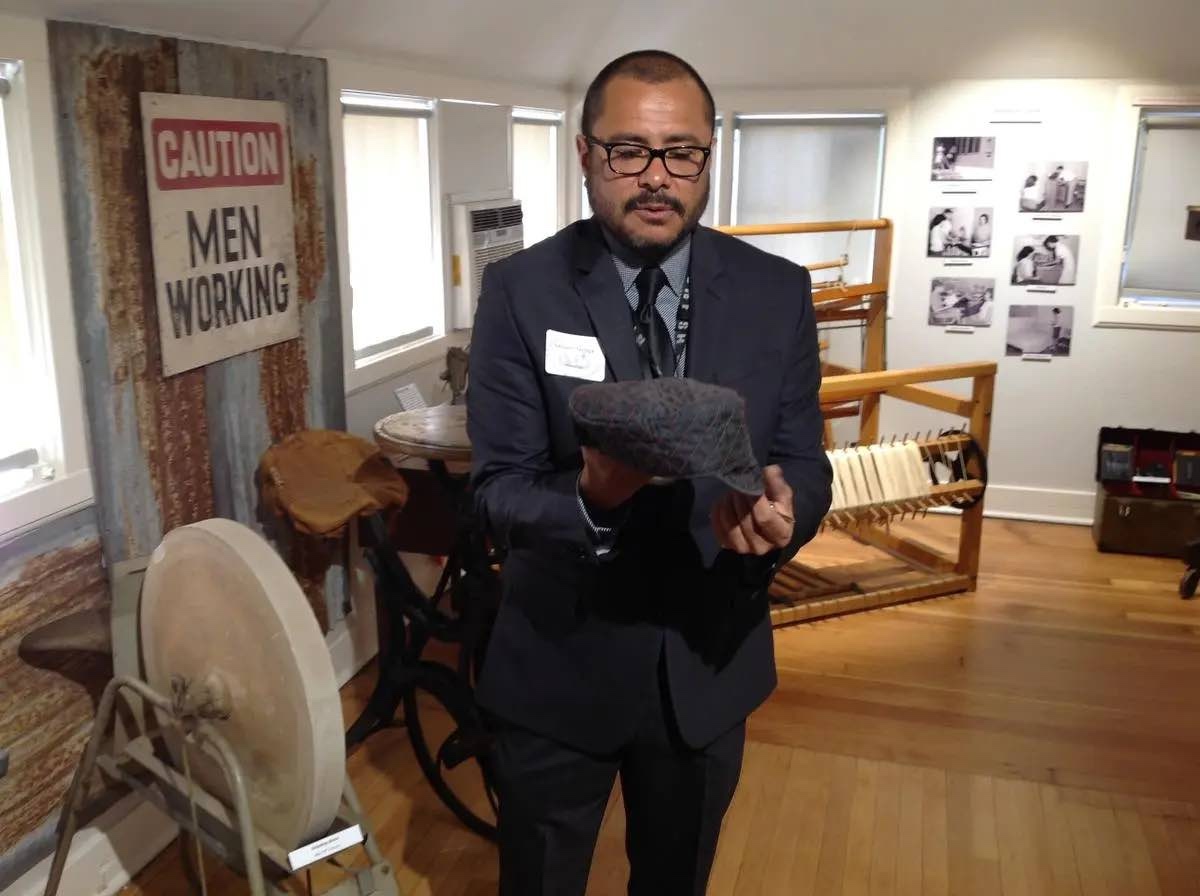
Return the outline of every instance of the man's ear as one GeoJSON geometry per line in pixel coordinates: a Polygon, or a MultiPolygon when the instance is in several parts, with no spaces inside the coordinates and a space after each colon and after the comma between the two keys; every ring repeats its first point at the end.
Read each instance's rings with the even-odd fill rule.
{"type": "Polygon", "coordinates": [[[590,150],[590,146],[585,137],[581,134],[577,134],[575,138],[575,142],[580,164],[581,170],[586,175],[588,168],[588,155],[590,150]]]}

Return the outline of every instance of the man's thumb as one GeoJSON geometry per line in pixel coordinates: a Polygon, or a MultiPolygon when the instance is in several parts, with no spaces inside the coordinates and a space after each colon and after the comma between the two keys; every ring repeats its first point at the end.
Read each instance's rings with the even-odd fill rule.
{"type": "Polygon", "coordinates": [[[772,464],[764,468],[764,485],[766,497],[770,500],[779,500],[788,496],[790,489],[780,466],[772,464]]]}

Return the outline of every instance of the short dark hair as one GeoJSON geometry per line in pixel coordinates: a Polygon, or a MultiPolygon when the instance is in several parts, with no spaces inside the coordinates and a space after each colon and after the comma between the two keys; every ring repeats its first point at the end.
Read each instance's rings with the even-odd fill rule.
{"type": "Polygon", "coordinates": [[[585,95],[581,119],[581,132],[591,137],[591,131],[602,110],[605,89],[611,80],[619,76],[631,77],[644,83],[657,84],[679,79],[691,79],[698,85],[705,99],[710,127],[715,130],[715,103],[710,90],[697,71],[683,59],[669,52],[658,50],[639,50],[620,56],[609,63],[598,73],[589,86],[585,95]]]}

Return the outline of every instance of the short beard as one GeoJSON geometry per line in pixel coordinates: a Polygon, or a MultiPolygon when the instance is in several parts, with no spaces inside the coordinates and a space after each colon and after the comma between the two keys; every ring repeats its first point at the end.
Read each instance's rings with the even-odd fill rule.
{"type": "Polygon", "coordinates": [[[620,225],[624,215],[649,198],[650,194],[643,193],[627,201],[618,215],[611,204],[597,201],[593,188],[590,175],[585,175],[584,184],[589,203],[594,215],[606,226],[613,237],[623,245],[650,263],[659,261],[695,230],[708,205],[711,189],[711,180],[706,182],[704,191],[694,208],[688,213],[676,197],[668,195],[658,197],[658,201],[671,207],[684,218],[683,225],[678,236],[668,244],[639,238],[623,231],[620,225]]]}

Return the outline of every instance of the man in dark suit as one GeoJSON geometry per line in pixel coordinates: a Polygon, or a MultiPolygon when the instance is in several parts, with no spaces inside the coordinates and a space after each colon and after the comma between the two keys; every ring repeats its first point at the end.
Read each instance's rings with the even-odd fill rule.
{"type": "Polygon", "coordinates": [[[468,415],[477,506],[493,538],[507,548],[502,599],[477,698],[496,728],[502,894],[583,894],[600,824],[617,775],[622,779],[632,894],[703,894],[722,822],[740,775],[746,717],[773,691],[776,681],[766,590],[772,576],[815,532],[830,502],[830,471],[822,445],[818,350],[807,270],[696,223],[707,205],[715,112],[710,92],[693,68],[671,54],[646,50],[617,59],[600,73],[587,93],[577,145],[594,216],[486,270],[472,338],[468,415]],[[756,501],[706,478],[661,484],[577,442],[567,398],[582,382],[673,375],[724,385],[743,395],[752,444],[764,471],[765,494],[756,501]]]}

